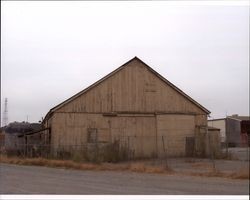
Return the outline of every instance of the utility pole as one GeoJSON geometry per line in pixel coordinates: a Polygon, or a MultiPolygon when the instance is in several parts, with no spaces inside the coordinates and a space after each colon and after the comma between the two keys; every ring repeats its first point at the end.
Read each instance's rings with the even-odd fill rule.
{"type": "Polygon", "coordinates": [[[3,123],[2,126],[7,126],[8,124],[8,100],[9,99],[5,98],[4,105],[3,117],[2,122],[3,123]]]}

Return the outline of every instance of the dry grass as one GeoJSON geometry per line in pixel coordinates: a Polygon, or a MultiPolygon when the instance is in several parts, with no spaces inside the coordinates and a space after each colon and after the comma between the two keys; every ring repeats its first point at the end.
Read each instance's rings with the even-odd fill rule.
{"type": "Polygon", "coordinates": [[[199,172],[183,173],[183,175],[199,176],[202,177],[219,177],[223,178],[240,179],[249,179],[249,171],[250,170],[246,169],[241,170],[243,169],[240,170],[235,172],[224,172],[217,170],[211,170],[207,172],[199,172]]]}
{"type": "Polygon", "coordinates": [[[20,165],[25,165],[44,166],[51,167],[70,168],[75,169],[92,170],[97,169],[97,165],[96,164],[86,163],[83,164],[74,162],[69,160],[64,160],[66,161],[60,160],[50,160],[42,158],[25,158],[11,157],[1,156],[1,157],[0,161],[3,163],[15,164],[20,165]]]}
{"type": "Polygon", "coordinates": [[[231,178],[238,179],[249,179],[249,168],[243,168],[241,169],[237,172],[231,174],[231,178]]]}
{"type": "Polygon", "coordinates": [[[195,163],[195,160],[192,158],[186,158],[185,161],[187,163],[195,163]]]}
{"type": "MultiPolygon", "coordinates": [[[[64,160],[53,160],[41,158],[28,158],[12,157],[0,156],[0,162],[5,163],[21,165],[28,165],[43,166],[59,168],[64,168],[82,170],[98,170],[121,171],[128,171],[142,173],[161,173],[170,174],[177,173],[170,168],[166,166],[151,165],[147,165],[143,162],[123,163],[115,163],[117,164],[109,163],[103,163],[99,164],[89,163],[80,163],[68,160],[62,161],[64,160]]],[[[219,177],[237,179],[249,179],[249,168],[243,168],[236,172],[223,172],[216,170],[211,169],[207,172],[179,172],[180,175],[196,176],[211,177],[219,177]]],[[[208,167],[208,163],[196,163],[192,165],[195,167],[208,167]]]]}
{"type": "Polygon", "coordinates": [[[206,169],[212,170],[213,168],[212,164],[211,163],[201,162],[196,162],[198,163],[194,163],[191,165],[193,168],[206,169]]]}
{"type": "Polygon", "coordinates": [[[130,170],[134,172],[145,172],[146,170],[146,166],[142,163],[131,163],[129,167],[130,170]]]}
{"type": "Polygon", "coordinates": [[[90,163],[79,163],[72,161],[68,160],[62,161],[64,160],[52,160],[41,158],[25,158],[11,157],[1,156],[0,162],[5,163],[21,165],[29,165],[40,166],[55,167],[71,169],[84,170],[100,170],[121,171],[130,171],[135,172],[156,173],[174,173],[172,172],[174,171],[169,168],[156,166],[148,166],[143,163],[123,163],[119,164],[105,163],[98,164],[90,163]]]}
{"type": "Polygon", "coordinates": [[[204,177],[225,177],[225,173],[223,173],[217,170],[210,170],[212,171],[204,172],[195,172],[185,173],[185,175],[197,176],[204,177]]]}
{"type": "Polygon", "coordinates": [[[134,172],[138,172],[155,173],[171,173],[174,171],[169,168],[168,168],[161,166],[154,166],[146,165],[143,163],[131,163],[129,166],[129,170],[134,172]]]}

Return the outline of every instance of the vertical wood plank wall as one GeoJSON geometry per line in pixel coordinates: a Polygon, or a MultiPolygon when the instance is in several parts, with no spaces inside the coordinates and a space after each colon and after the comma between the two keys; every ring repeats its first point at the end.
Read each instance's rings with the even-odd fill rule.
{"type": "Polygon", "coordinates": [[[128,136],[132,138],[129,143],[131,149],[133,149],[138,157],[144,156],[148,157],[153,154],[162,150],[162,143],[157,137],[163,136],[167,139],[166,144],[171,149],[169,154],[183,155],[185,150],[185,137],[191,136],[195,136],[195,126],[207,125],[207,114],[199,107],[179,93],[160,79],[150,71],[140,62],[136,60],[127,65],[123,69],[72,101],[64,105],[53,113],[50,122],[52,137],[52,144],[55,148],[59,145],[82,145],[87,143],[87,128],[97,128],[99,140],[103,142],[110,142],[116,138],[124,138],[124,142],[128,141],[128,136]],[[117,116],[105,116],[105,113],[117,113],[117,116]]]}
{"type": "Polygon", "coordinates": [[[204,111],[202,110],[160,79],[151,72],[139,62],[131,63],[120,71],[115,74],[88,91],[79,97],[57,110],[57,112],[92,112],[96,113],[115,112],[170,112],[195,113],[204,114],[204,111]]]}

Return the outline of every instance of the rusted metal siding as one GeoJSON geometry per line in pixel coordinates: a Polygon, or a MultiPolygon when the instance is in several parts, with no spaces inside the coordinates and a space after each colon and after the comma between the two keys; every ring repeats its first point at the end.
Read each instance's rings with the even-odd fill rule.
{"type": "Polygon", "coordinates": [[[240,145],[241,128],[241,121],[236,119],[231,118],[227,117],[229,118],[226,118],[226,132],[227,142],[230,147],[240,146],[241,144],[240,145]]]}

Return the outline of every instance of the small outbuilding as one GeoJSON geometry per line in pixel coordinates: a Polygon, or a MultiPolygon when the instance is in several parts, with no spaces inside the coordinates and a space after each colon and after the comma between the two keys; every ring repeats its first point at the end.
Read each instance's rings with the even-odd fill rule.
{"type": "Polygon", "coordinates": [[[220,133],[220,129],[218,128],[208,126],[208,133],[206,139],[206,155],[211,157],[218,158],[221,156],[221,150],[220,133]]]}

